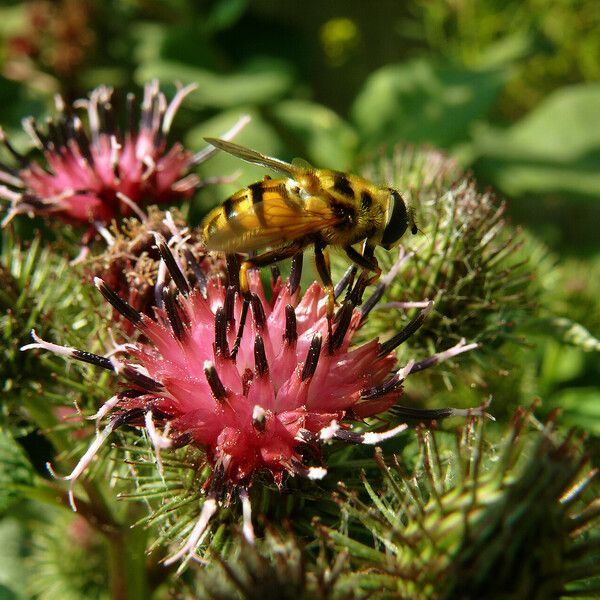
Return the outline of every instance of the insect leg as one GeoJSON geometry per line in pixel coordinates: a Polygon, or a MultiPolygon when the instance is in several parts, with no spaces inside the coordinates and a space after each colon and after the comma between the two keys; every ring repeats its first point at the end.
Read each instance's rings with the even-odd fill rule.
{"type": "Polygon", "coordinates": [[[356,264],[364,269],[361,273],[353,289],[348,293],[355,305],[359,305],[362,301],[362,297],[367,285],[375,283],[379,278],[382,271],[374,254],[375,247],[365,242],[362,255],[351,246],[344,247],[344,250],[348,257],[356,264]],[[373,271],[374,275],[369,278],[368,272],[373,271]]]}
{"type": "Polygon", "coordinates": [[[374,247],[365,244],[365,247],[362,254],[361,254],[351,246],[344,247],[345,252],[352,262],[366,270],[375,272],[375,275],[369,279],[368,283],[371,284],[376,282],[379,278],[382,271],[378,264],[378,262],[373,253],[374,247]]]}
{"type": "Polygon", "coordinates": [[[240,291],[243,298],[243,303],[237,335],[231,353],[232,359],[236,357],[242,339],[245,323],[251,300],[251,294],[248,279],[248,272],[250,269],[270,265],[293,256],[302,250],[304,246],[298,243],[294,243],[287,246],[260,254],[248,259],[242,263],[239,274],[240,284],[240,291]]]}
{"type": "Polygon", "coordinates": [[[328,297],[327,314],[329,352],[333,353],[332,319],[335,307],[335,300],[334,289],[331,277],[329,253],[321,243],[315,241],[315,262],[318,273],[328,297]]]}

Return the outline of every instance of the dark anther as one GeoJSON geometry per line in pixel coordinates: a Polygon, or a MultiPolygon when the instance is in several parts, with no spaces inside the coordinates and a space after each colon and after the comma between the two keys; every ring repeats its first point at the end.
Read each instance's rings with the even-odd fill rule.
{"type": "Polygon", "coordinates": [[[133,389],[128,389],[123,391],[118,394],[119,399],[128,399],[140,397],[140,396],[145,395],[145,392],[139,390],[133,389]]]}
{"type": "Polygon", "coordinates": [[[294,307],[288,304],[285,309],[285,314],[286,318],[285,325],[285,332],[284,336],[287,343],[290,345],[296,342],[297,338],[297,321],[295,312],[294,307]]]}
{"type": "Polygon", "coordinates": [[[332,351],[337,350],[341,345],[347,332],[351,322],[353,311],[353,304],[346,300],[336,314],[336,319],[337,325],[332,337],[330,346],[332,351]]]}
{"type": "Polygon", "coordinates": [[[123,316],[134,325],[139,325],[142,319],[142,315],[124,300],[122,299],[106,285],[104,281],[96,277],[94,281],[96,286],[107,301],[123,316]]]}
{"type": "Polygon", "coordinates": [[[280,270],[279,269],[277,265],[271,265],[271,267],[272,285],[275,285],[277,281],[281,276],[280,270]]]}
{"type": "Polygon", "coordinates": [[[106,129],[109,134],[114,135],[116,132],[116,126],[114,110],[111,102],[107,102],[105,106],[105,112],[104,117],[106,124],[106,129]]]}
{"type": "Polygon", "coordinates": [[[308,351],[306,360],[303,369],[301,378],[304,382],[315,374],[321,350],[322,342],[322,336],[320,333],[316,333],[313,337],[308,351]]]}
{"type": "MultiPolygon", "coordinates": [[[[160,148],[165,139],[165,134],[163,131],[162,127],[157,127],[154,133],[153,142],[154,147],[160,148]]],[[[160,116],[157,122],[162,122],[165,113],[165,109],[163,107],[159,107],[159,114],[160,116]]]]}
{"type": "Polygon", "coordinates": [[[400,387],[404,379],[398,371],[394,375],[381,384],[364,390],[360,393],[363,400],[368,400],[375,399],[395,390],[400,387]]]}
{"type": "Polygon", "coordinates": [[[145,412],[145,408],[138,407],[126,411],[115,416],[111,420],[111,426],[113,430],[123,425],[139,419],[143,417],[145,412]]]}
{"type": "Polygon", "coordinates": [[[372,295],[366,300],[364,304],[361,308],[361,323],[365,321],[365,320],[369,314],[380,300],[385,292],[386,286],[382,283],[378,283],[372,295]]]}
{"type": "Polygon", "coordinates": [[[252,424],[255,429],[259,432],[264,432],[266,425],[266,412],[263,408],[258,405],[256,405],[253,410],[252,419],[252,424]]]}
{"type": "Polygon", "coordinates": [[[387,355],[405,341],[421,327],[431,308],[431,303],[426,308],[422,309],[417,316],[410,321],[401,331],[385,342],[381,346],[378,355],[379,358],[387,355]]]}
{"type": "Polygon", "coordinates": [[[54,121],[55,130],[54,128],[54,134],[57,141],[59,148],[66,148],[68,145],[68,141],[70,138],[69,132],[65,122],[63,119],[58,119],[54,121]]]}
{"type": "Polygon", "coordinates": [[[355,306],[359,306],[362,302],[362,299],[365,291],[368,284],[368,275],[363,271],[358,278],[353,288],[349,288],[346,296],[346,300],[350,300],[355,306]]]}
{"type": "Polygon", "coordinates": [[[252,369],[246,368],[242,376],[242,394],[247,397],[249,392],[251,384],[254,378],[254,373],[252,369]]]}
{"type": "Polygon", "coordinates": [[[177,263],[173,254],[167,244],[165,238],[158,234],[155,234],[156,243],[158,247],[159,251],[174,282],[179,291],[186,296],[189,294],[190,290],[189,282],[177,263]]]}
{"type": "Polygon", "coordinates": [[[251,293],[251,304],[253,317],[257,327],[261,329],[265,326],[266,322],[266,315],[260,299],[256,293],[251,293]]]}
{"type": "Polygon", "coordinates": [[[364,434],[342,429],[338,429],[333,436],[337,439],[349,443],[362,443],[364,439],[364,434]]]}
{"type": "Polygon", "coordinates": [[[147,406],[152,414],[153,418],[162,421],[166,420],[170,417],[169,413],[162,410],[153,402],[150,402],[147,406]]]}
{"type": "Polygon", "coordinates": [[[123,369],[123,376],[130,381],[146,391],[152,393],[158,393],[164,391],[164,387],[161,383],[142,373],[137,370],[130,365],[126,365],[123,369]]]}
{"type": "Polygon", "coordinates": [[[111,121],[114,125],[114,123],[109,116],[113,110],[109,101],[104,102],[100,102],[97,104],[97,108],[99,119],[99,131],[101,134],[105,134],[109,135],[113,133],[113,129],[111,129],[111,121]]]}
{"type": "Polygon", "coordinates": [[[254,350],[254,357],[256,370],[259,376],[262,376],[268,373],[268,363],[265,351],[264,343],[262,338],[260,335],[256,335],[255,339],[254,350]]]}
{"type": "Polygon", "coordinates": [[[183,251],[187,264],[192,271],[195,277],[195,282],[196,286],[204,297],[206,297],[207,289],[207,278],[205,274],[193,254],[189,248],[185,247],[183,251]]]}
{"type": "Polygon", "coordinates": [[[390,413],[402,419],[408,419],[418,421],[429,421],[440,420],[455,415],[457,411],[453,408],[427,409],[421,409],[396,405],[390,409],[390,413]]]}
{"type": "Polygon", "coordinates": [[[181,448],[185,446],[190,444],[193,440],[193,436],[191,432],[185,432],[172,440],[171,448],[176,449],[181,448]]]}
{"type": "Polygon", "coordinates": [[[228,391],[223,384],[220,379],[217,371],[213,364],[207,361],[204,366],[204,372],[208,383],[215,399],[219,402],[225,401],[228,395],[228,391]]]}
{"type": "Polygon", "coordinates": [[[435,365],[439,362],[440,359],[438,355],[433,355],[421,361],[414,363],[414,364],[410,371],[410,374],[418,372],[435,365]]]}
{"type": "Polygon", "coordinates": [[[134,137],[137,132],[136,111],[135,109],[136,105],[136,101],[134,93],[128,93],[126,97],[126,109],[128,133],[134,137]]]}
{"type": "Polygon", "coordinates": [[[300,284],[302,274],[303,260],[303,253],[300,252],[292,257],[291,273],[290,274],[289,281],[290,293],[293,294],[298,288],[300,284]]]}
{"type": "Polygon", "coordinates": [[[227,270],[229,285],[234,287],[238,292],[240,289],[240,283],[239,276],[240,266],[237,254],[227,254],[226,257],[227,270]]]}
{"type": "Polygon", "coordinates": [[[90,148],[90,143],[85,131],[83,128],[81,121],[78,118],[74,123],[74,136],[80,151],[82,155],[88,163],[89,165],[94,166],[94,158],[90,148]]]}
{"type": "Polygon", "coordinates": [[[207,498],[215,499],[221,496],[223,490],[225,479],[225,468],[221,462],[217,462],[217,463],[213,469],[212,478],[210,481],[209,487],[207,493],[207,498]]]}
{"type": "Polygon", "coordinates": [[[185,327],[180,315],[178,306],[174,294],[169,292],[169,288],[163,288],[163,296],[164,304],[172,331],[177,339],[181,341],[184,337],[185,333],[185,327]]]}
{"type": "Polygon", "coordinates": [[[55,149],[59,149],[62,147],[62,143],[60,139],[60,134],[57,127],[55,123],[51,118],[47,118],[45,122],[46,126],[48,139],[49,141],[48,145],[48,149],[52,151],[55,149]]]}
{"type": "Polygon", "coordinates": [[[114,371],[115,369],[113,363],[107,358],[91,353],[84,351],[78,350],[74,350],[73,357],[80,361],[84,362],[109,370],[114,371]]]}
{"type": "Polygon", "coordinates": [[[227,324],[225,312],[223,308],[219,307],[216,312],[215,317],[215,349],[216,353],[224,357],[229,357],[229,348],[227,338],[227,324]]]}
{"type": "Polygon", "coordinates": [[[223,309],[224,309],[227,326],[228,328],[233,326],[235,323],[234,311],[235,305],[236,288],[230,284],[227,289],[224,302],[223,309]]]}
{"type": "Polygon", "coordinates": [[[346,271],[342,277],[336,285],[334,289],[334,295],[336,299],[341,295],[347,286],[351,287],[355,277],[357,270],[356,265],[351,265],[346,271]]]}

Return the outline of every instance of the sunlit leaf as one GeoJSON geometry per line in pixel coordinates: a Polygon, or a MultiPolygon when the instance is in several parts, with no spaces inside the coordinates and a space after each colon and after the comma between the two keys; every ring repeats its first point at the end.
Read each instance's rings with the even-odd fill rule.
{"type": "Polygon", "coordinates": [[[294,142],[299,141],[298,147],[304,147],[306,155],[302,157],[307,159],[316,166],[343,169],[347,169],[352,162],[357,140],[357,135],[350,125],[345,122],[333,111],[319,104],[301,100],[286,100],[273,107],[272,112],[284,129],[294,136],[294,142]]]}
{"type": "Polygon", "coordinates": [[[241,69],[233,73],[225,74],[186,65],[182,63],[160,61],[147,63],[139,68],[136,73],[136,79],[140,84],[154,78],[170,81],[179,81],[185,84],[194,83],[198,84],[198,90],[189,96],[185,103],[190,107],[199,109],[208,107],[225,108],[251,104],[271,103],[285,94],[292,86],[293,76],[287,63],[274,59],[257,59],[249,62],[241,69]]]}
{"type": "Polygon", "coordinates": [[[436,65],[424,58],[400,64],[386,66],[377,71],[369,78],[354,104],[353,115],[361,134],[368,145],[403,142],[428,143],[447,148],[467,139],[473,122],[487,114],[501,90],[505,79],[505,72],[501,70],[485,70],[477,71],[459,67],[436,65]]]}
{"type": "Polygon", "coordinates": [[[559,192],[598,197],[600,188],[600,129],[597,125],[600,121],[600,84],[582,84],[559,90],[551,95],[536,109],[526,117],[506,130],[483,128],[478,131],[475,139],[480,158],[476,168],[506,193],[514,196],[529,193],[559,192]]]}
{"type": "Polygon", "coordinates": [[[552,399],[552,405],[561,408],[561,423],[567,425],[576,426],[595,435],[600,436],[600,390],[596,387],[584,387],[582,388],[568,388],[556,393],[552,399]]]}

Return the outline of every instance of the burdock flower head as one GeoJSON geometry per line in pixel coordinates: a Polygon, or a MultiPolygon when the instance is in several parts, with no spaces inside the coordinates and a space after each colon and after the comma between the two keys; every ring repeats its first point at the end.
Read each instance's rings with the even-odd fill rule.
{"type": "MultiPolygon", "coordinates": [[[[145,218],[129,217],[100,230],[106,242],[105,251],[90,258],[87,271],[90,281],[95,276],[99,277],[115,292],[123,298],[138,312],[151,315],[153,306],[161,306],[165,286],[174,287],[155,242],[156,232],[164,237],[169,247],[176,247],[180,267],[192,284],[201,289],[205,289],[208,278],[225,276],[225,261],[222,255],[207,251],[199,230],[187,226],[181,212],[175,208],[165,212],[154,206],[149,206],[145,218]]],[[[132,334],[133,326],[115,311],[113,316],[120,321],[125,334],[132,334]]]]}
{"type": "Polygon", "coordinates": [[[185,544],[168,562],[195,555],[223,495],[237,489],[242,503],[245,535],[250,541],[253,537],[248,489],[258,473],[270,473],[277,485],[282,485],[285,476],[303,476],[316,480],[327,474],[321,446],[334,440],[359,443],[378,443],[406,429],[405,423],[381,432],[353,428],[351,421],[360,422],[394,407],[397,414],[429,418],[469,414],[466,410],[445,409],[415,414],[397,405],[406,376],[474,347],[461,342],[445,352],[395,369],[396,357],[392,351],[422,324],[431,305],[422,310],[405,329],[383,343],[375,339],[353,349],[350,344],[362,317],[348,300],[340,308],[329,340],[325,292],[315,282],[301,297],[294,272],[288,283],[275,278],[270,301],[266,299],[258,271],[250,274],[252,317],[246,325],[237,354],[232,354],[242,302],[235,283],[236,268],[231,269],[228,287],[219,279],[210,279],[205,290],[192,287],[164,239],[157,235],[156,243],[177,290],[165,289],[155,319],[140,314],[106,285],[104,281],[96,278],[96,285],[107,301],[141,332],[140,342],[119,347],[108,358],[43,341],[33,334],[36,341],[25,348],[43,348],[114,371],[124,381],[124,389],[105,403],[96,415],[98,420],[112,412],[112,417],[69,476],[71,498],[74,503],[74,485],[113,430],[124,423],[145,428],[155,448],[157,465],[161,468],[160,449],[194,445],[204,450],[212,471],[200,515],[185,544]]]}
{"type": "MultiPolygon", "coordinates": [[[[17,162],[16,168],[0,162],[0,181],[7,185],[0,187],[0,196],[12,202],[4,223],[18,214],[53,216],[70,223],[89,224],[87,238],[94,234],[94,224],[107,225],[115,218],[140,213],[139,207],[148,204],[176,203],[191,196],[202,184],[200,178],[189,170],[213,153],[215,149],[208,149],[193,155],[178,142],[169,147],[167,139],[175,115],[185,97],[196,88],[192,84],[180,89],[169,104],[156,82],[145,85],[143,99],[138,118],[134,94],[127,95],[125,127],[117,125],[120,120],[112,104],[113,90],[102,85],[92,91],[88,99],[82,99],[69,106],[57,96],[58,116],[49,119],[44,134],[32,118],[24,120],[24,128],[47,162],[45,166],[20,154],[7,140],[4,132],[0,131],[1,140],[17,162]],[[87,113],[87,127],[76,113],[81,108],[87,113]]],[[[245,117],[227,135],[233,135],[247,122],[245,117]]]]}
{"type": "Polygon", "coordinates": [[[502,437],[496,440],[485,432],[483,420],[469,420],[454,442],[446,445],[443,436],[421,429],[419,433],[420,457],[412,473],[400,456],[386,462],[380,450],[376,451],[376,459],[384,475],[383,491],[375,490],[365,476],[363,480],[370,501],[366,504],[356,492],[341,485],[341,500],[352,524],[347,531],[356,531],[355,518],[370,534],[354,540],[343,532],[331,529],[327,532],[341,551],[350,551],[360,566],[360,573],[350,572],[343,576],[345,585],[374,598],[448,599],[455,598],[557,598],[567,596],[592,597],[598,588],[600,535],[600,502],[597,483],[598,469],[590,467],[583,437],[572,432],[564,438],[555,428],[556,412],[543,425],[532,416],[533,405],[529,410],[518,409],[502,437]],[[359,576],[368,568],[369,578],[359,576]]]}

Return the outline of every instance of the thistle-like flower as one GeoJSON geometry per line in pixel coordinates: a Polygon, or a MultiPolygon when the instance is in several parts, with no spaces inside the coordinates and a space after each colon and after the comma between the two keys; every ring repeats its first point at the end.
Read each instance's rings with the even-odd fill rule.
{"type": "Polygon", "coordinates": [[[421,325],[430,309],[430,304],[403,330],[384,343],[374,340],[355,348],[349,347],[362,316],[348,300],[338,311],[331,339],[327,338],[326,294],[315,282],[301,298],[297,285],[274,280],[270,302],[266,298],[258,271],[250,273],[252,322],[246,325],[237,354],[229,352],[236,338],[236,322],[243,305],[235,283],[236,268],[232,267],[227,288],[219,279],[208,281],[205,291],[192,286],[179,265],[179,260],[160,235],[156,236],[157,247],[177,290],[164,289],[155,320],[141,314],[109,288],[104,281],[96,278],[96,285],[106,300],[143,335],[138,343],[121,345],[108,358],[43,341],[34,334],[35,342],[24,348],[43,348],[114,371],[123,378],[126,388],[107,401],[96,414],[97,420],[115,412],[69,476],[71,501],[74,505],[74,485],[113,430],[124,423],[145,428],[156,452],[156,462],[161,469],[160,450],[192,444],[204,450],[213,471],[200,514],[184,546],[168,562],[192,557],[207,534],[210,521],[224,492],[239,491],[247,540],[254,538],[248,489],[258,473],[270,473],[277,485],[282,485],[284,475],[320,479],[327,473],[321,447],[332,440],[376,444],[407,429],[404,423],[382,432],[355,430],[348,421],[360,422],[392,408],[400,416],[433,419],[453,415],[481,414],[485,408],[418,411],[397,406],[405,377],[476,346],[462,341],[446,351],[396,369],[393,350],[421,325]]]}
{"type": "Polygon", "coordinates": [[[448,452],[444,453],[440,434],[420,430],[420,460],[413,473],[407,471],[398,457],[390,467],[377,449],[376,459],[385,476],[384,492],[377,492],[365,478],[364,482],[370,501],[365,504],[356,493],[342,486],[341,504],[352,520],[357,519],[376,540],[375,548],[331,529],[327,532],[341,550],[350,549],[364,570],[368,563],[370,578],[362,580],[356,573],[345,576],[359,589],[366,582],[373,598],[408,597],[416,599],[471,598],[556,598],[565,595],[591,596],[594,592],[594,578],[600,576],[598,522],[600,503],[591,486],[599,471],[586,466],[588,459],[579,441],[571,435],[564,439],[555,430],[552,418],[542,427],[528,412],[519,408],[502,441],[490,452],[482,420],[469,422],[448,452]],[[536,430],[526,432],[530,419],[536,430]]]}
{"type": "MultiPolygon", "coordinates": [[[[45,166],[19,153],[0,130],[0,139],[18,164],[15,168],[0,162],[0,180],[7,185],[0,187],[0,196],[10,201],[11,207],[3,223],[9,222],[16,214],[52,216],[70,223],[90,225],[85,242],[95,233],[95,224],[108,225],[114,218],[140,213],[140,205],[175,203],[191,196],[204,182],[190,170],[216,151],[210,148],[194,154],[187,150],[178,142],[169,147],[167,139],[174,118],[183,100],[196,87],[192,84],[180,89],[169,104],[156,82],[145,85],[139,120],[136,118],[135,95],[127,95],[126,124],[122,130],[117,124],[120,120],[112,104],[113,89],[102,86],[92,91],[88,99],[82,99],[69,106],[57,96],[58,116],[47,121],[47,131],[43,133],[33,119],[24,119],[24,128],[46,160],[45,166]],[[87,129],[76,112],[82,107],[87,112],[87,129]]],[[[225,136],[233,136],[249,120],[244,116],[225,136]]]]}
{"type": "MultiPolygon", "coordinates": [[[[153,306],[161,305],[164,287],[168,284],[169,273],[155,243],[155,233],[159,234],[166,239],[169,247],[177,247],[180,267],[194,286],[204,291],[208,279],[225,275],[225,261],[222,256],[206,250],[199,231],[186,227],[184,218],[177,209],[164,212],[154,206],[149,206],[146,218],[128,217],[119,224],[114,223],[110,228],[102,228],[101,232],[107,244],[105,251],[90,258],[88,272],[90,278],[99,277],[116,293],[123,298],[138,312],[151,315],[153,306]]],[[[120,321],[124,333],[130,334],[134,329],[126,319],[120,321]]],[[[120,314],[114,310],[114,318],[119,320],[120,314]]]]}

